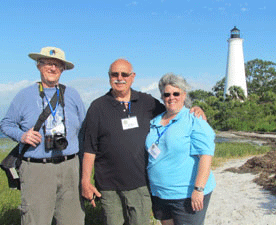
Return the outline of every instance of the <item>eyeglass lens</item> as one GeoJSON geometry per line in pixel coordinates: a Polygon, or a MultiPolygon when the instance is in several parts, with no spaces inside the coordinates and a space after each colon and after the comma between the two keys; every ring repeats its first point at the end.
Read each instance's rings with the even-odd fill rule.
{"type": "MultiPolygon", "coordinates": [[[[132,73],[121,72],[121,76],[124,77],[129,77],[132,73]]],[[[118,77],[119,76],[119,72],[112,72],[111,75],[113,77],[118,77]]]]}
{"type": "MultiPolygon", "coordinates": [[[[173,92],[172,95],[176,97],[179,96],[180,96],[180,92],[173,92]]],[[[163,96],[166,97],[170,97],[171,93],[164,93],[163,96]]]]}
{"type": "Polygon", "coordinates": [[[63,69],[63,65],[57,63],[51,62],[46,62],[42,61],[39,63],[41,63],[47,66],[52,67],[54,65],[56,68],[63,69]]]}

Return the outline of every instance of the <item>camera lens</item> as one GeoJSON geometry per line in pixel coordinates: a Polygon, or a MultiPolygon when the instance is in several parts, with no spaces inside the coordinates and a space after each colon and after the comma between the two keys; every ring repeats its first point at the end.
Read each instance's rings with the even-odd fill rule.
{"type": "Polygon", "coordinates": [[[68,147],[68,142],[66,138],[62,134],[58,134],[56,135],[55,136],[55,149],[59,150],[63,150],[66,149],[67,145],[68,147]]]}

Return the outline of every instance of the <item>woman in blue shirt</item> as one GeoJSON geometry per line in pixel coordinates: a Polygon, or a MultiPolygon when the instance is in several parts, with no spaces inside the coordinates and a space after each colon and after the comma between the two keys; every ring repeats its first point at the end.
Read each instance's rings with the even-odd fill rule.
{"type": "Polygon", "coordinates": [[[206,121],[201,118],[196,118],[184,105],[186,94],[187,85],[185,79],[179,76],[172,74],[165,74],[159,82],[159,87],[166,109],[166,111],[156,117],[151,121],[150,130],[146,140],[146,147],[149,154],[149,162],[147,167],[152,198],[154,217],[161,221],[163,225],[174,225],[193,224],[198,225],[203,224],[210,197],[215,185],[214,177],[210,169],[215,147],[214,141],[215,137],[215,133],[206,121]]]}

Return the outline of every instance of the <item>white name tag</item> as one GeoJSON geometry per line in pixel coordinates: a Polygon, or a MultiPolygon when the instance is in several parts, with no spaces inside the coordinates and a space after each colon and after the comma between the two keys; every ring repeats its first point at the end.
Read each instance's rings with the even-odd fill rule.
{"type": "Polygon", "coordinates": [[[64,134],[65,132],[64,133],[65,129],[64,126],[62,123],[58,125],[51,129],[51,135],[53,135],[57,133],[59,133],[64,134]]]}
{"type": "Polygon", "coordinates": [[[148,150],[149,154],[155,159],[158,157],[161,152],[161,151],[155,143],[151,145],[151,146],[148,150]]]}
{"type": "Polygon", "coordinates": [[[19,176],[15,168],[9,168],[10,171],[13,178],[15,179],[19,178],[19,176]]]}
{"type": "Polygon", "coordinates": [[[123,130],[131,129],[139,127],[137,119],[137,117],[135,116],[127,118],[124,119],[121,119],[123,130]]]}

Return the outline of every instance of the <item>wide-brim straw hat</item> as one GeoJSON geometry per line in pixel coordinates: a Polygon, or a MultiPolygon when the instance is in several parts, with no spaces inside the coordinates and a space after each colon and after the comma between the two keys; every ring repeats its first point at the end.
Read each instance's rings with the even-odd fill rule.
{"type": "Polygon", "coordinates": [[[64,51],[58,48],[54,47],[45,47],[41,49],[40,53],[30,53],[28,56],[34,60],[37,61],[40,59],[44,58],[57,59],[61,61],[65,64],[65,70],[69,70],[74,68],[74,64],[70,62],[65,59],[65,55],[64,51]]]}

